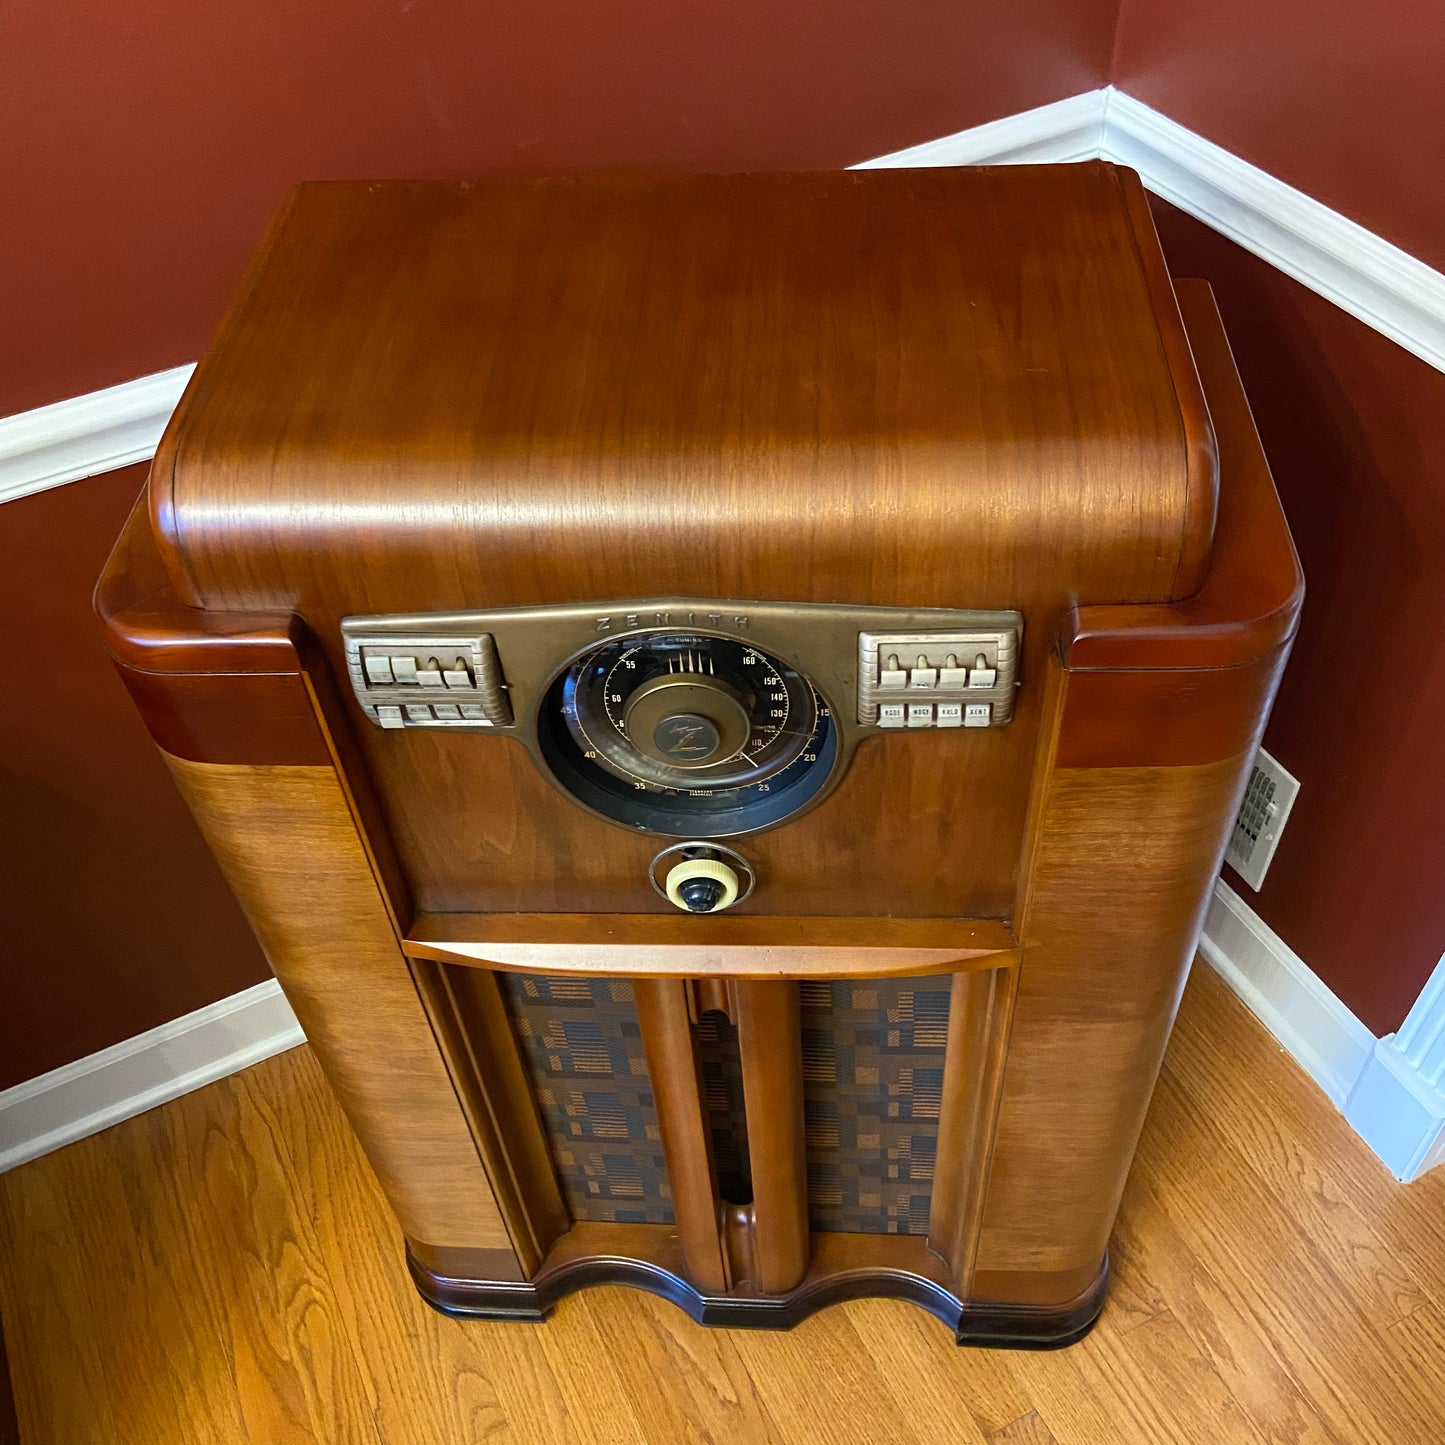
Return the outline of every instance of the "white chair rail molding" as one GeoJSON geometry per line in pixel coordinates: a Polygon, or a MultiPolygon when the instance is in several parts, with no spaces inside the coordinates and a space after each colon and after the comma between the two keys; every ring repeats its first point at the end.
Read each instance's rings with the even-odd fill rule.
{"type": "MultiPolygon", "coordinates": [[[[1136,168],[1148,189],[1255,254],[1439,370],[1445,370],[1445,276],[1363,227],[1113,87],[1108,86],[859,164],[863,168],[1069,162],[1100,158],[1136,168]]],[[[1226,883],[1218,883],[1200,951],[1315,1080],[1398,1179],[1409,1180],[1445,1159],[1445,964],[1443,959],[1397,1033],[1377,1039],[1226,883]]],[[[271,981],[0,1094],[0,1169],[10,1168],[304,1041],[279,987],[271,981]]],[[[193,369],[189,364],[0,420],[0,503],[150,458],[193,369]]]]}

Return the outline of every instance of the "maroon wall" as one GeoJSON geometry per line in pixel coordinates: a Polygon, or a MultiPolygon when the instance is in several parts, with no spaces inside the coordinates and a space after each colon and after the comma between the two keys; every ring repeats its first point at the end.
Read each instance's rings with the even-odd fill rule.
{"type": "Polygon", "coordinates": [[[1130,95],[1377,232],[1438,268],[1445,268],[1445,186],[1440,183],[1445,147],[1445,10],[1428,0],[1264,0],[1122,0],[1111,81],[1130,95]]]}
{"type": "Polygon", "coordinates": [[[9,8],[0,63],[0,190],[6,214],[0,229],[0,416],[196,359],[206,343],[267,220],[294,182],[316,178],[468,176],[488,168],[559,169],[627,165],[704,169],[836,168],[1104,84],[1118,0],[914,0],[899,6],[872,0],[711,0],[599,3],[595,0],[432,0],[385,5],[262,0],[74,0],[9,8]]]}
{"type": "Polygon", "coordinates": [[[0,505],[0,628],[6,659],[0,673],[0,1090],[268,978],[260,952],[100,644],[90,600],[95,580],[144,479],[144,467],[135,467],[0,505]]]}
{"type": "Polygon", "coordinates": [[[1211,280],[1303,562],[1308,589],[1301,627],[1264,744],[1302,782],[1298,800],[1260,894],[1230,877],[1243,896],[1345,1003],[1379,1035],[1397,1027],[1445,949],[1445,461],[1445,376],[1255,257],[1172,208],[1155,202],[1156,217],[1173,272],[1211,280]]]}
{"type": "MultiPolygon", "coordinates": [[[[490,3],[336,7],[82,1],[14,11],[0,58],[0,277],[0,416],[196,358],[205,344],[268,215],[296,179],[348,175],[463,175],[494,167],[558,168],[624,164],[767,168],[839,166],[1103,84],[1114,39],[1115,0],[1030,0],[1008,7],[940,0],[899,7],[849,0],[828,7],[701,0],[693,6],[490,3]]],[[[1373,1029],[1395,1027],[1445,944],[1441,831],[1445,786],[1436,722],[1445,712],[1439,572],[1445,538],[1445,377],[1184,217],[1162,215],[1174,269],[1214,281],[1310,577],[1304,626],[1268,739],[1305,788],[1264,892],[1250,902],[1373,1029]]],[[[262,979],[265,966],[95,640],[89,589],[141,478],[134,469],[0,506],[0,608],[11,663],[0,671],[0,1087],[75,1058],[262,979]]],[[[1434,262],[1445,266],[1445,190],[1430,184],[1442,149],[1445,28],[1432,8],[1295,0],[1247,8],[1238,0],[1124,0],[1113,77],[1125,89],[1434,262]]]]}
{"type": "MultiPolygon", "coordinates": [[[[1175,214],[1163,225],[1173,268],[1213,280],[1306,567],[1308,590],[1303,625],[1266,743],[1302,781],[1300,798],[1264,890],[1243,895],[1345,1002],[1378,1033],[1396,1027],[1445,948],[1445,759],[1440,720],[1445,714],[1445,588],[1445,376],[1233,245],[1175,214]]],[[[1124,91],[1439,267],[1445,267],[1445,188],[1438,183],[1445,145],[1445,15],[1437,3],[1358,4],[1358,0],[1122,0],[1111,80],[1124,91]]]]}
{"type": "MultiPolygon", "coordinates": [[[[1117,0],[1024,0],[1005,9],[976,0],[924,0],[899,8],[855,0],[825,6],[741,0],[615,5],[446,0],[385,6],[143,0],[120,6],[77,0],[62,7],[27,6],[9,15],[0,65],[0,277],[0,416],[196,359],[206,344],[271,213],[298,179],[352,176],[465,176],[490,168],[564,169],[622,165],[768,169],[842,166],[1103,84],[1117,0]]],[[[0,672],[0,1088],[125,1038],[266,977],[258,951],[97,644],[89,591],[142,477],[134,469],[0,506],[0,613],[10,661],[0,672]]]]}

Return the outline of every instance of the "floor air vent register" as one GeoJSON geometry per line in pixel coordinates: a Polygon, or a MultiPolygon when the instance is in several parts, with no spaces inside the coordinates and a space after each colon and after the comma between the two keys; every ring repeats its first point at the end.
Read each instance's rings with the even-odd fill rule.
{"type": "Polygon", "coordinates": [[[963,1342],[1064,1343],[1088,1327],[1105,1298],[1108,1237],[1184,977],[1301,605],[1299,569],[1207,287],[1168,278],[1136,177],[1109,165],[789,176],[612,176],[304,186],[284,208],[177,412],[97,592],[108,643],[130,691],[250,920],[395,1211],[412,1279],[434,1306],[468,1317],[540,1319],[565,1291],[615,1281],[659,1292],[705,1323],[786,1327],[833,1300],[887,1294],[932,1310],[963,1342]]]}

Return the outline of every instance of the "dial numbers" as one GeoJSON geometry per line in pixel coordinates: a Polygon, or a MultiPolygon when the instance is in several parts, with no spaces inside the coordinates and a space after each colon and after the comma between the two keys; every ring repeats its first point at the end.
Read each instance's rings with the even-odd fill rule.
{"type": "Polygon", "coordinates": [[[546,701],[547,726],[541,729],[546,755],[563,786],[586,805],[620,823],[662,833],[725,836],[768,825],[801,808],[825,782],[837,751],[829,712],[806,677],[752,643],[708,634],[660,631],[610,640],[576,661],[554,681],[546,701]]]}
{"type": "Polygon", "coordinates": [[[680,789],[691,797],[759,785],[799,759],[818,725],[817,699],[806,679],[753,646],[728,639],[691,634],[663,634],[612,642],[573,665],[564,684],[564,713],[569,728],[585,753],[620,778],[657,790],[680,789]],[[748,715],[747,737],[720,757],[710,758],[705,766],[684,769],[644,753],[629,727],[631,701],[664,678],[697,685],[688,695],[705,697],[715,688],[740,702],[748,715]]]}

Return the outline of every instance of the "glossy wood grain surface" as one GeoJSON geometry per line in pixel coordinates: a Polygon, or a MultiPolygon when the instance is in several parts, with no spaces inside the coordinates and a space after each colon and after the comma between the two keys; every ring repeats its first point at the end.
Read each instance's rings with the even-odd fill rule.
{"type": "MultiPolygon", "coordinates": [[[[787,176],[495,178],[467,185],[329,185],[303,188],[276,224],[243,295],[179,408],[152,472],[152,510],[177,598],[219,611],[294,610],[343,678],[337,623],[346,614],[517,605],[664,594],[1022,610],[1027,619],[1018,710],[1005,730],[870,740],[820,808],[747,842],[762,883],[743,911],[1004,916],[1011,900],[1039,713],[1036,679],[1072,604],[1165,602],[1189,594],[1208,567],[1216,487],[1213,438],[1141,192],[1133,174],[1096,165],[787,176]]],[[[361,726],[357,738],[418,906],[429,911],[667,911],[646,882],[650,842],[579,812],[511,741],[361,726]]]]}
{"type": "Polygon", "coordinates": [[[1211,569],[1196,593],[1170,605],[1131,608],[1087,600],[1074,611],[1065,634],[1065,655],[1071,670],[1118,667],[1224,667],[1246,663],[1273,651],[1293,637],[1303,599],[1304,578],[1213,297],[1206,282],[1177,282],[1180,306],[1215,427],[1222,476],[1211,569]]]}
{"type": "Polygon", "coordinates": [[[337,1445],[553,1445],[562,1438],[590,1445],[835,1445],[841,1435],[899,1445],[1050,1439],[1063,1445],[1387,1445],[1438,1439],[1444,1425],[1445,1172],[1398,1186],[1336,1111],[1208,969],[1198,969],[1186,993],[1114,1235],[1112,1296],[1094,1333],[1064,1352],[957,1350],[941,1323],[909,1305],[877,1299],[833,1307],[785,1334],[701,1329],[670,1304],[630,1289],[598,1289],[566,1299],[546,1326],[448,1321],[424,1306],[405,1277],[386,1200],[307,1050],[294,1051],[0,1177],[0,1295],[24,1445],[337,1445]]]}
{"type": "Polygon", "coordinates": [[[958,547],[974,560],[971,590],[1045,588],[1122,601],[1171,599],[1183,551],[1206,554],[1210,517],[1189,514],[1188,488],[1213,489],[1206,423],[1180,347],[1164,345],[1157,313],[1173,306],[1164,270],[1141,263],[1141,242],[1158,251],[1136,177],[1098,162],[1087,166],[738,176],[495,177],[464,184],[325,184],[302,187],[283,210],[158,453],[152,503],[182,598],[218,610],[296,609],[313,622],[349,610],[415,610],[667,593],[956,606],[958,547]]]}
{"type": "Polygon", "coordinates": [[[329,767],[258,768],[194,763],[171,758],[171,770],[245,910],[306,1032],[326,1059],[328,1075],[385,1185],[405,1233],[426,1244],[468,1246],[492,1252],[495,1266],[519,1278],[512,1245],[425,1014],[341,787],[329,767]]]}
{"type": "Polygon", "coordinates": [[[722,1236],[722,1210],[702,1081],[693,1039],[687,983],[676,979],[634,979],[633,992],[657,1112],[685,1277],[700,1290],[718,1294],[732,1286],[722,1236]]]}
{"type": "Polygon", "coordinates": [[[1000,954],[1011,955],[1015,944],[1007,924],[988,919],[877,919],[751,916],[730,913],[699,917],[672,912],[668,914],[417,914],[403,945],[411,956],[522,971],[673,977],[863,978],[950,971],[972,964],[992,967],[1000,954]]]}
{"type": "MultiPolygon", "coordinates": [[[[410,968],[448,1074],[453,1083],[523,1275],[530,1276],[571,1221],[526,1065],[496,974],[484,969],[461,969],[415,959],[410,968]]],[[[431,1254],[457,1245],[420,1241],[415,1248],[431,1254]]]]}
{"type": "MultiPolygon", "coordinates": [[[[189,603],[286,618],[287,686],[308,699],[329,766],[255,768],[188,760],[231,736],[204,715],[176,774],[255,923],[396,1206],[424,1291],[456,1309],[540,1310],[569,1281],[649,1276],[660,1267],[608,1236],[607,1258],[557,1260],[589,1232],[568,1223],[491,967],[646,977],[639,1013],[678,1219],[679,1300],[723,1280],[784,1323],[825,1280],[809,1225],[799,980],[955,972],[928,1269],[905,1294],[997,1339],[980,1308],[1066,1336],[1093,1315],[1111,1227],[1228,827],[1300,605],[1297,566],[1208,295],[1191,293],[1186,339],[1134,179],[1094,166],[1018,173],[488,183],[479,187],[318,187],[295,199],[159,455],[151,499],[169,586],[129,588],[183,623],[189,603]],[[742,842],[759,884],[734,915],[680,916],[650,886],[653,839],[602,823],[559,794],[510,739],[357,726],[338,667],[337,623],[342,614],[693,591],[722,595],[1024,609],[1023,682],[1011,727],[871,737],[837,788],[809,813],[742,842]],[[719,1200],[698,1095],[687,977],[737,1024],[753,1198],[719,1200]],[[1215,527],[1216,449],[1227,489],[1215,527]]],[[[111,622],[125,664],[161,652],[165,628],[111,622]]],[[[201,671],[156,671],[161,701],[214,682],[201,671]]],[[[128,574],[153,578],[155,557],[116,567],[116,592],[128,574]]]]}

